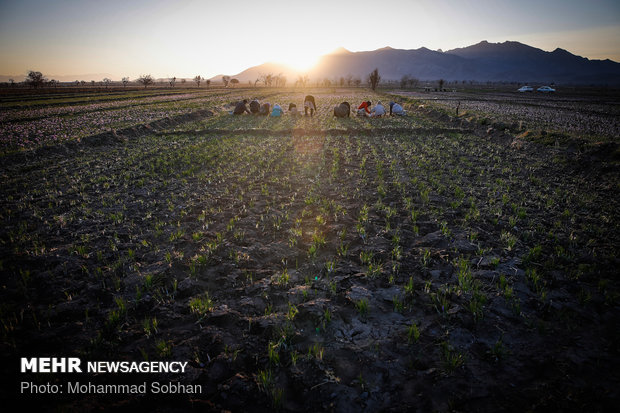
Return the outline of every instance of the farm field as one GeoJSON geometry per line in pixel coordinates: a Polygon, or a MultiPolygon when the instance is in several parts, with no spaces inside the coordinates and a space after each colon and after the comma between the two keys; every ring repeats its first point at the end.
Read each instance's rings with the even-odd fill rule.
{"type": "Polygon", "coordinates": [[[423,103],[445,111],[455,117],[457,106],[459,110],[458,116],[475,121],[482,125],[490,125],[494,123],[501,128],[508,128],[517,133],[525,134],[530,140],[537,139],[541,141],[579,144],[583,145],[590,141],[609,141],[616,142],[620,132],[620,103],[616,92],[603,89],[568,89],[563,91],[560,87],[560,91],[553,94],[542,94],[537,92],[521,93],[511,90],[441,92],[426,93],[401,91],[397,92],[401,96],[412,97],[423,103]]]}
{"type": "MultiPolygon", "coordinates": [[[[2,398],[19,397],[18,380],[62,383],[76,376],[16,374],[19,356],[71,356],[89,360],[187,360],[186,374],[149,375],[147,379],[203,385],[201,394],[127,395],[64,394],[31,396],[22,402],[36,404],[42,412],[148,408],[152,411],[447,411],[608,411],[617,404],[620,381],[619,284],[620,215],[618,131],[618,99],[548,102],[518,116],[511,111],[521,103],[501,103],[496,95],[461,104],[461,115],[451,115],[452,101],[438,101],[429,95],[357,89],[315,89],[318,111],[315,117],[230,116],[234,103],[244,98],[302,107],[304,90],[260,89],[157,89],[104,95],[60,94],[54,97],[0,98],[1,177],[0,246],[0,345],[2,398]],[[404,117],[335,119],[332,106],[346,100],[356,106],[365,99],[402,102],[409,113],[404,117]],[[568,119],[570,111],[586,114],[579,126],[568,119]]],[[[144,382],[146,375],[98,375],[87,379],[100,384],[144,382]]]]}

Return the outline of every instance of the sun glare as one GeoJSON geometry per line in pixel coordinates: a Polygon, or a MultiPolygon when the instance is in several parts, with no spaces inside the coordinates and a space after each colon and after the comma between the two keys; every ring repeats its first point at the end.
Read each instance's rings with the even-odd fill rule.
{"type": "Polygon", "coordinates": [[[277,57],[273,60],[280,63],[285,64],[296,70],[302,72],[310,70],[318,61],[321,55],[325,54],[325,51],[317,47],[312,47],[312,45],[301,46],[296,44],[294,47],[284,47],[277,51],[277,57]]]}
{"type": "Polygon", "coordinates": [[[279,63],[282,63],[287,65],[294,69],[302,72],[310,69],[318,62],[319,56],[308,53],[303,53],[303,51],[297,51],[282,56],[278,59],[279,63]]]}

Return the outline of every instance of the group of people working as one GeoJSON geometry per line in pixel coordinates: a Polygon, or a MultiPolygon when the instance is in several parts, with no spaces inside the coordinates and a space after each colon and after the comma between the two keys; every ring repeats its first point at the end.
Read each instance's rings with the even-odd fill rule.
{"type": "MultiPolygon", "coordinates": [[[[268,103],[260,103],[256,98],[249,102],[249,108],[247,98],[236,104],[235,108],[232,113],[234,115],[241,115],[245,113],[256,115],[278,117],[283,115],[284,111],[280,105],[276,103],[272,106],[268,103]]],[[[358,116],[369,117],[380,117],[388,115],[387,110],[380,101],[372,108],[372,101],[364,101],[358,107],[356,112],[358,116]]],[[[305,116],[313,116],[317,109],[315,98],[311,95],[307,95],[304,99],[303,107],[305,116]]],[[[347,102],[343,102],[334,107],[334,116],[342,118],[351,116],[351,105],[347,102]]],[[[407,114],[400,104],[391,101],[389,104],[389,116],[395,115],[402,116],[407,114]]],[[[288,114],[294,116],[301,115],[295,103],[289,103],[288,114]]]]}

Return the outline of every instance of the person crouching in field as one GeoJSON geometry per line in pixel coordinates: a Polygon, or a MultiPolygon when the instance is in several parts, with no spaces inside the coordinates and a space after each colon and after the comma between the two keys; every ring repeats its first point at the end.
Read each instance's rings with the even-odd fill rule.
{"type": "Polygon", "coordinates": [[[270,107],[271,107],[269,103],[263,103],[260,107],[260,109],[258,115],[263,116],[268,116],[270,112],[270,107]]]}
{"type": "Polygon", "coordinates": [[[335,106],[334,109],[334,116],[339,118],[350,117],[350,104],[347,102],[343,102],[340,104],[335,106]]]}
{"type": "Polygon", "coordinates": [[[304,110],[305,116],[308,116],[308,111],[310,111],[310,116],[313,116],[315,111],[316,111],[316,104],[314,96],[310,95],[307,95],[304,99],[304,110]]]}
{"type": "Polygon", "coordinates": [[[280,105],[276,103],[274,105],[270,116],[273,117],[279,117],[284,113],[283,110],[280,105]]]}
{"type": "Polygon", "coordinates": [[[406,112],[401,105],[392,101],[389,103],[390,109],[390,116],[396,115],[398,116],[402,116],[406,115],[406,112]]]}
{"type": "Polygon", "coordinates": [[[370,116],[373,117],[381,117],[385,115],[386,113],[386,111],[384,107],[381,103],[381,101],[379,101],[372,110],[370,116]]]}
{"type": "Polygon", "coordinates": [[[370,115],[370,109],[371,101],[364,101],[357,109],[357,115],[360,116],[366,116],[370,115]]]}
{"type": "Polygon", "coordinates": [[[247,99],[243,99],[245,100],[241,101],[238,103],[233,111],[233,115],[241,115],[246,112],[249,114],[251,113],[247,107],[247,99]]]}
{"type": "Polygon", "coordinates": [[[296,116],[301,114],[298,112],[296,104],[292,103],[289,104],[288,113],[292,116],[296,116]]]}
{"type": "Polygon", "coordinates": [[[250,111],[253,115],[257,115],[260,109],[260,104],[258,100],[256,99],[254,99],[250,102],[249,107],[250,111]]]}

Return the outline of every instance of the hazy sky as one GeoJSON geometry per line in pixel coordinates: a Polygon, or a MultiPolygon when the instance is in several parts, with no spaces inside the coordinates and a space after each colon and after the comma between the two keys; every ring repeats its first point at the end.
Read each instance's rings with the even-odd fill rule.
{"type": "Polygon", "coordinates": [[[38,70],[48,76],[74,74],[109,74],[116,80],[126,75],[133,79],[141,74],[151,74],[155,77],[192,77],[199,74],[207,78],[220,73],[233,75],[251,66],[270,61],[279,61],[298,67],[307,67],[320,55],[341,46],[353,51],[371,50],[387,46],[403,49],[429,48],[446,50],[471,45],[484,40],[491,42],[518,41],[549,51],[559,47],[588,58],[620,60],[620,1],[616,0],[476,0],[360,0],[338,1],[268,0],[264,1],[136,0],[0,0],[0,74],[24,76],[27,70],[38,70]]]}

